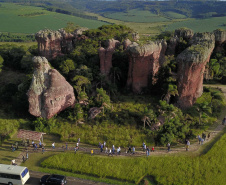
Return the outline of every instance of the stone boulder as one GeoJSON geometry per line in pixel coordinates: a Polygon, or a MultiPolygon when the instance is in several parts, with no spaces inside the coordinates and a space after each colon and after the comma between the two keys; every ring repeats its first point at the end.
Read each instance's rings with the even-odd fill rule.
{"type": "Polygon", "coordinates": [[[202,95],[203,91],[203,75],[205,70],[205,66],[209,60],[215,45],[215,38],[213,33],[196,33],[191,41],[192,45],[186,49],[180,54],[179,54],[177,58],[178,68],[178,72],[177,76],[178,84],[177,84],[179,96],[178,98],[177,105],[181,108],[186,108],[190,107],[195,103],[196,99],[202,95]]]}
{"type": "Polygon", "coordinates": [[[167,47],[167,45],[166,41],[162,40],[161,41],[151,42],[151,41],[147,44],[141,46],[136,43],[132,43],[127,47],[127,51],[129,56],[129,66],[127,82],[127,87],[133,89],[131,90],[135,93],[141,93],[143,88],[147,87],[152,81],[154,76],[158,71],[160,66],[163,64],[165,56],[165,52],[167,47]]]}
{"type": "Polygon", "coordinates": [[[29,105],[29,113],[37,117],[47,118],[48,119],[52,117],[56,114],[60,112],[68,107],[72,107],[75,103],[75,99],[74,92],[73,88],[57,70],[51,68],[48,63],[47,59],[44,57],[34,57],[33,59],[34,67],[34,71],[32,81],[29,89],[27,93],[28,97],[29,105]]]}
{"type": "Polygon", "coordinates": [[[193,30],[192,30],[188,28],[178,28],[180,29],[176,29],[174,33],[174,36],[177,36],[178,38],[182,38],[187,41],[188,41],[192,38],[194,34],[193,30]]]}

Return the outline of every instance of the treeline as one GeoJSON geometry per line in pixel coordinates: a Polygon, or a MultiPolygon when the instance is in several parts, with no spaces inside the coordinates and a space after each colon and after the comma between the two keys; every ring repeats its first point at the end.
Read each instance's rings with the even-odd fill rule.
{"type": "Polygon", "coordinates": [[[82,12],[74,11],[70,11],[58,8],[48,7],[46,7],[46,10],[50,11],[64,14],[71,15],[83,18],[94,20],[98,20],[98,17],[94,16],[86,15],[82,12]]]}
{"type": "Polygon", "coordinates": [[[35,41],[35,37],[34,34],[27,34],[29,35],[24,34],[8,33],[1,33],[0,31],[0,42],[31,42],[35,41]]]}

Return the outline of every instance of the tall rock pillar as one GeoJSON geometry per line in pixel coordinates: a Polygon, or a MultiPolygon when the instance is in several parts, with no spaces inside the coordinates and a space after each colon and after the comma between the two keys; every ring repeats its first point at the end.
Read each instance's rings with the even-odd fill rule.
{"type": "Polygon", "coordinates": [[[181,108],[186,108],[190,107],[195,103],[196,99],[202,95],[203,91],[203,74],[205,70],[205,66],[209,60],[215,45],[215,39],[214,34],[210,33],[196,33],[191,41],[191,46],[186,49],[180,54],[179,54],[177,58],[178,68],[178,76],[177,74],[178,80],[178,85],[177,83],[179,96],[178,98],[177,105],[181,108]]]}

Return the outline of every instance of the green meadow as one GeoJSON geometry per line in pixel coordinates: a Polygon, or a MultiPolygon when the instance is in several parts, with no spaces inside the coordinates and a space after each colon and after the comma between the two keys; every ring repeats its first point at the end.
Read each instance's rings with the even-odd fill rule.
{"type": "Polygon", "coordinates": [[[95,28],[107,23],[100,21],[94,20],[90,20],[73,16],[46,11],[39,7],[27,6],[17,5],[13,4],[1,3],[0,10],[0,32],[27,33],[29,34],[38,32],[39,30],[47,28],[49,29],[56,30],[61,28],[66,27],[66,26],[68,22],[72,22],[76,25],[78,25],[82,27],[95,28]]]}
{"type": "Polygon", "coordinates": [[[226,29],[226,26],[224,26],[222,25],[226,23],[226,17],[213,17],[215,18],[201,19],[191,19],[183,21],[173,23],[168,25],[165,30],[168,31],[173,31],[178,28],[185,27],[192,29],[195,32],[210,32],[217,29],[222,28],[222,29],[226,29]]]}
{"type": "Polygon", "coordinates": [[[159,16],[158,15],[153,13],[149,11],[140,10],[136,9],[132,9],[134,10],[129,10],[129,11],[125,13],[125,12],[107,13],[104,15],[108,18],[119,20],[127,22],[135,22],[140,23],[138,22],[147,23],[145,22],[150,23],[160,22],[169,21],[169,19],[159,16]]]}

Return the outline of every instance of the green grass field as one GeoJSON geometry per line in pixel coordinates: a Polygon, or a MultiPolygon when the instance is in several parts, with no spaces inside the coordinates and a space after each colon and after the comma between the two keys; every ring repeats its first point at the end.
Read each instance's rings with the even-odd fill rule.
{"type": "Polygon", "coordinates": [[[145,23],[143,22],[151,23],[160,22],[169,21],[169,19],[159,16],[150,12],[151,11],[146,11],[135,9],[131,10],[130,9],[127,13],[121,12],[105,14],[105,16],[109,18],[123,21],[128,22],[135,22],[140,23],[138,22],[145,23]]]}
{"type": "Polygon", "coordinates": [[[17,5],[13,4],[1,3],[0,12],[0,32],[26,33],[35,33],[42,29],[48,28],[49,29],[56,30],[67,26],[67,22],[72,22],[76,25],[78,25],[82,27],[95,28],[107,23],[95,20],[90,20],[73,16],[61,14],[44,10],[42,8],[29,6],[25,6],[17,5]]]}
{"type": "Polygon", "coordinates": [[[195,32],[210,32],[219,28],[226,29],[226,27],[222,26],[225,22],[226,24],[226,17],[214,17],[216,18],[202,19],[191,19],[186,21],[176,22],[168,25],[166,28],[167,31],[172,31],[178,28],[185,27],[192,29],[195,32]]]}
{"type": "Polygon", "coordinates": [[[170,18],[175,19],[183,19],[187,18],[185,15],[170,11],[166,11],[168,12],[164,12],[165,15],[170,18]]]}

